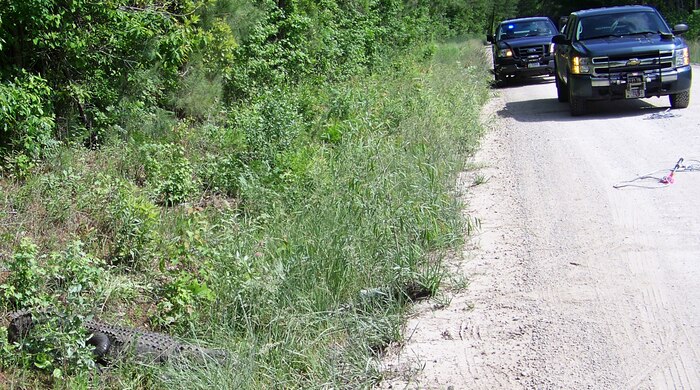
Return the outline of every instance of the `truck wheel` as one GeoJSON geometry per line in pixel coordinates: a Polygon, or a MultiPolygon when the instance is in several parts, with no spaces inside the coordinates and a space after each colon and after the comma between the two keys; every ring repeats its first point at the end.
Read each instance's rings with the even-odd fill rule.
{"type": "Polygon", "coordinates": [[[494,73],[495,75],[495,86],[498,88],[502,87],[505,85],[506,81],[506,76],[498,73],[494,73]]]}
{"type": "Polygon", "coordinates": [[[687,108],[689,105],[689,91],[685,91],[677,94],[673,94],[669,95],[669,97],[671,108],[687,108]]]}
{"type": "Polygon", "coordinates": [[[570,107],[570,112],[572,116],[579,116],[583,115],[587,112],[586,101],[584,98],[578,97],[573,95],[573,91],[570,84],[568,90],[569,103],[570,107]]]}
{"type": "Polygon", "coordinates": [[[555,72],[555,82],[557,93],[557,97],[559,102],[567,102],[569,101],[569,97],[568,90],[565,90],[562,81],[560,81],[559,77],[558,77],[555,72]]]}

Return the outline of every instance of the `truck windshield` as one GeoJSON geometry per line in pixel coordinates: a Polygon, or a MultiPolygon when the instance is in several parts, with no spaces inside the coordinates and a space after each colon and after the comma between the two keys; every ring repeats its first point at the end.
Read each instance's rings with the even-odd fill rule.
{"type": "Polygon", "coordinates": [[[666,34],[670,33],[669,28],[657,13],[648,11],[633,11],[633,12],[598,15],[581,18],[578,24],[575,36],[576,40],[583,40],[617,36],[621,36],[652,33],[657,34],[666,34]]]}
{"type": "Polygon", "coordinates": [[[553,24],[547,20],[532,20],[528,21],[507,22],[500,24],[496,33],[497,40],[509,39],[532,36],[541,36],[554,35],[556,30],[553,24]]]}

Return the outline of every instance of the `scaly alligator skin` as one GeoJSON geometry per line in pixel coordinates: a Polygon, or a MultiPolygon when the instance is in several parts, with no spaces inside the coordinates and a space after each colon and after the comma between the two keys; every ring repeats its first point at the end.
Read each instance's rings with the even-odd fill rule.
{"type": "MultiPolygon", "coordinates": [[[[92,320],[84,320],[83,325],[91,334],[88,344],[95,346],[94,353],[97,358],[111,360],[131,355],[140,360],[147,360],[159,362],[179,357],[190,358],[215,359],[219,361],[227,356],[226,351],[222,350],[205,348],[181,342],[165,334],[112,325],[92,320]]],[[[9,314],[8,339],[13,343],[26,336],[34,325],[34,315],[32,310],[22,310],[9,314]]],[[[43,313],[40,315],[52,315],[49,313],[43,313]]]]}

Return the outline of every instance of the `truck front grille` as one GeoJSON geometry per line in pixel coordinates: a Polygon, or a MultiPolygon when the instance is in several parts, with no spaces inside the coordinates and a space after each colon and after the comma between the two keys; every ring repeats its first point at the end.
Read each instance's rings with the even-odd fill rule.
{"type": "Polygon", "coordinates": [[[534,46],[530,46],[520,47],[516,49],[516,53],[519,58],[538,57],[543,56],[546,51],[545,45],[538,45],[534,46]]]}
{"type": "Polygon", "coordinates": [[[620,55],[605,57],[596,57],[592,58],[593,70],[594,75],[603,75],[619,73],[642,72],[652,70],[668,69],[673,67],[673,52],[648,52],[644,53],[637,53],[625,55],[620,55]]]}

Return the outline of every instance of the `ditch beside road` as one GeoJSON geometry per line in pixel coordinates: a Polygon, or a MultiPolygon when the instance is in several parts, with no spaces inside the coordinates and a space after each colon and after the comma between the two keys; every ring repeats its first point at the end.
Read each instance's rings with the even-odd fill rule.
{"type": "Polygon", "coordinates": [[[462,252],[447,261],[454,277],[443,298],[419,303],[405,328],[405,345],[384,358],[389,378],[380,386],[390,388],[515,389],[520,388],[700,388],[700,254],[700,209],[695,202],[700,194],[700,172],[677,172],[674,184],[663,186],[653,179],[638,181],[639,186],[615,189],[613,185],[656,170],[658,178],[664,176],[682,156],[686,165],[700,159],[700,84],[694,82],[689,109],[667,111],[668,98],[593,103],[587,116],[571,118],[567,104],[557,102],[553,77],[511,85],[497,90],[482,114],[489,129],[473,162],[484,167],[464,173],[458,182],[466,201],[465,219],[480,221],[480,228],[468,241],[462,252]],[[469,278],[469,287],[459,288],[461,278],[469,278]],[[489,179],[473,187],[476,178],[489,179]]]}

